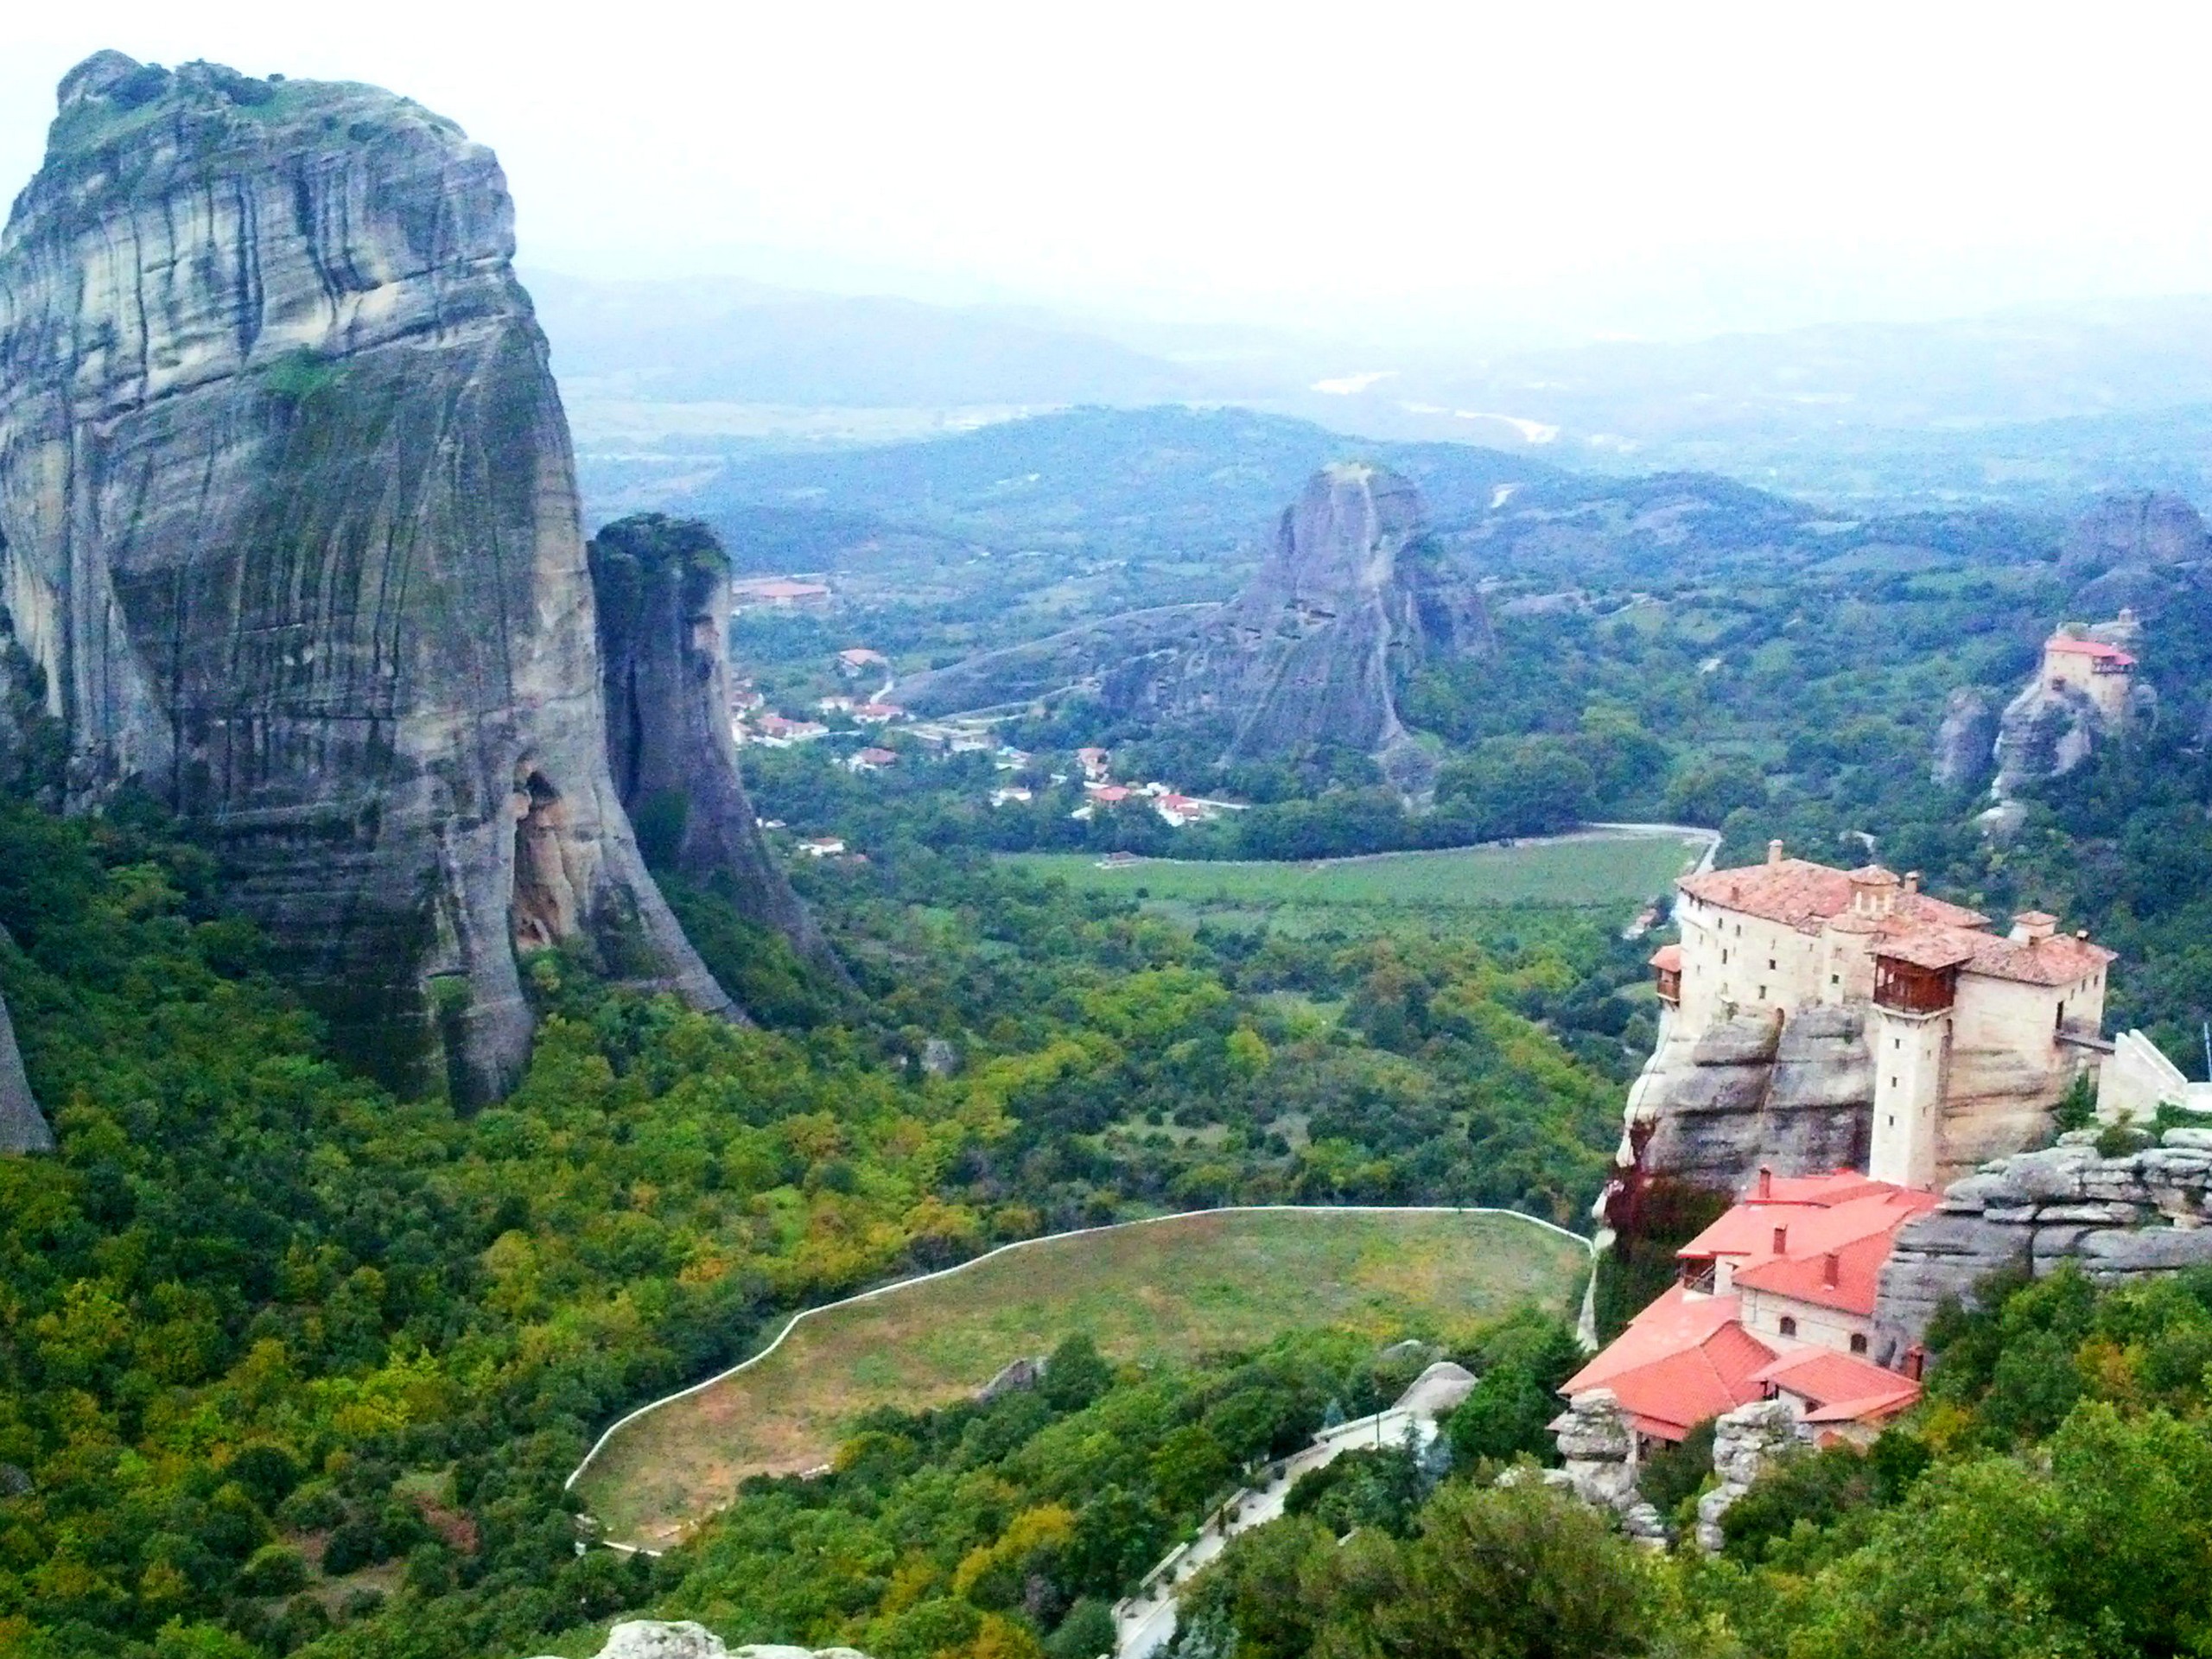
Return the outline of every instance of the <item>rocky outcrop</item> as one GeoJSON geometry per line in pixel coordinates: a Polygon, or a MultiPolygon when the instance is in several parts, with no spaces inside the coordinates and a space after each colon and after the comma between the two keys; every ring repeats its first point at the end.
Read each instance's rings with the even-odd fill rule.
{"type": "Polygon", "coordinates": [[[1664,1023],[1657,1048],[1629,1092],[1622,1161],[1647,1178],[1662,1176],[1691,1186],[1726,1192],[1740,1191],[1763,1165],[1788,1174],[1862,1166],[1871,1143],[1874,1081],[1863,1010],[1847,1005],[1815,1005],[1785,1019],[1778,1014],[1743,1013],[1718,1020],[1694,1040],[1675,1034],[1671,1015],[1664,1023]]]}
{"type": "Polygon", "coordinates": [[[266,925],[344,1048],[403,1086],[443,1079],[464,1098],[497,1094],[518,1074],[531,1036],[516,953],[561,943],[595,950],[610,972],[676,988],[706,1008],[728,1007],[646,874],[607,770],[596,641],[569,440],[542,336],[512,270],[512,209],[495,158],[448,120],[365,86],[254,79],[208,64],[167,72],[104,52],[65,78],[43,168],[14,205],[0,256],[0,597],[68,730],[72,798],[84,805],[133,780],[160,796],[217,849],[233,899],[266,925]]]}
{"type": "Polygon", "coordinates": [[[1876,1358],[1887,1364],[1922,1339],[1936,1308],[1948,1297],[1970,1303],[1979,1283],[2001,1270],[2024,1271],[2040,1276],[2070,1261],[2094,1280],[2111,1283],[2212,1262],[2212,1128],[2168,1129],[2158,1145],[2111,1158],[2097,1154],[2097,1131],[2068,1133],[2054,1148],[1996,1160],[1947,1189],[1937,1209],[1904,1226],[1881,1275],[1876,1313],[1876,1358]]]}
{"type": "Polygon", "coordinates": [[[1322,469],[1280,518],[1270,554],[1242,594],[1228,605],[1136,613],[918,677],[901,688],[907,705],[932,711],[1014,702],[1074,688],[1090,691],[1111,713],[1175,722],[1207,721],[1224,732],[1226,760],[1287,755],[1316,745],[1339,745],[1377,754],[1401,785],[1419,788],[1427,766],[1398,715],[1394,687],[1421,663],[1494,648],[1490,619],[1472,579],[1450,567],[1426,531],[1419,493],[1410,482],[1379,467],[1345,463],[1322,469]]]}
{"type": "Polygon", "coordinates": [[[751,1644],[731,1649],[705,1627],[693,1621],[635,1620],[615,1624],[595,1659],[867,1659],[867,1656],[848,1647],[816,1649],[779,1644],[751,1644]]]}
{"type": "Polygon", "coordinates": [[[1718,1484],[1698,1497],[1694,1536],[1698,1546],[1707,1554],[1719,1554],[1726,1543],[1722,1518],[1777,1460],[1812,1440],[1789,1402],[1777,1399],[1754,1402],[1723,1414],[1715,1420],[1713,1461],[1718,1484]]]}
{"type": "MultiPolygon", "coordinates": [[[[1544,1483],[1568,1491],[1586,1503],[1612,1511],[1630,1537],[1649,1544],[1662,1544],[1669,1535],[1662,1518],[1639,1491],[1636,1436],[1613,1392],[1599,1388],[1575,1395],[1565,1411],[1548,1426],[1554,1438],[1562,1466],[1542,1472],[1544,1483]]],[[[1522,1478],[1510,1471],[1508,1479],[1522,1478]]]]}
{"type": "Polygon", "coordinates": [[[729,563],[719,540],[704,524],[647,513],[607,525],[588,543],[610,767],[620,801],[653,862],[728,896],[747,920],[785,936],[803,957],[834,977],[842,973],[811,915],[792,891],[766,844],[742,780],[731,724],[731,679],[728,662],[729,563]]]}
{"type": "Polygon", "coordinates": [[[1994,747],[1999,727],[1999,711],[1993,696],[1980,687],[1955,689],[1948,697],[1935,741],[1931,772],[1933,780],[1940,788],[1976,789],[1987,779],[1994,764],[1994,747]]]}
{"type": "Polygon", "coordinates": [[[2011,798],[2029,784],[2067,774],[2086,760],[2101,741],[2111,734],[2112,723],[2088,697],[2071,686],[2050,684],[2039,677],[2023,688],[2004,709],[1995,747],[1997,772],[1993,789],[2000,798],[2011,798]]]}
{"type": "Polygon", "coordinates": [[[54,1138],[31,1091],[4,999],[0,999],[0,1154],[17,1154],[53,1151],[54,1138]]]}
{"type": "Polygon", "coordinates": [[[2202,569],[2212,557],[2212,537],[2196,510],[2183,498],[2161,492],[2136,492],[2104,497],[2073,527],[2061,553],[2061,572],[2077,585],[2073,601],[2077,611],[2109,615],[2125,606],[2150,619],[2202,582],[2202,569]]]}

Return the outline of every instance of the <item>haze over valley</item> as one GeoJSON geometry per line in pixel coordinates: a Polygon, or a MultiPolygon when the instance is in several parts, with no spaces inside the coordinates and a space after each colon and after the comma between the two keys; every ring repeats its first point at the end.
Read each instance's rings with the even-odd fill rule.
{"type": "Polygon", "coordinates": [[[0,21],[0,168],[22,180],[0,239],[0,1655],[35,1659],[2151,1659],[2202,1650],[2212,1589],[2212,200],[2197,178],[2197,25],[2121,8],[2064,19],[1969,10],[848,8],[559,15],[394,0],[374,16],[122,1],[0,21]]]}

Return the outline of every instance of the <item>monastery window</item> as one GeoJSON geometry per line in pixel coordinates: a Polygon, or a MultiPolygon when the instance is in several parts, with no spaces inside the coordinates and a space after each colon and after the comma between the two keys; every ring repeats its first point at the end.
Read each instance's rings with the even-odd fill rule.
{"type": "Polygon", "coordinates": [[[1778,1322],[1778,1332],[1782,1337],[1794,1338],[1797,1333],[1797,1322],[1793,1316],[1785,1315],[1781,1317],[1778,1322]]]}
{"type": "Polygon", "coordinates": [[[1901,1041],[1901,1038],[1893,1038],[1893,1049],[1901,1049],[1902,1045],[1901,1041]]]}
{"type": "Polygon", "coordinates": [[[1766,1001],[1768,996],[1768,988],[1763,983],[1758,988],[1758,1000],[1763,1002],[1766,1001]]]}
{"type": "Polygon", "coordinates": [[[1864,1333],[1853,1333],[1849,1338],[1849,1349],[1853,1355],[1865,1355],[1868,1351],[1868,1338],[1864,1333]]]}
{"type": "Polygon", "coordinates": [[[1830,983],[1832,987],[1840,986],[1840,976],[1839,973],[1832,973],[1830,976],[1830,983]]]}
{"type": "Polygon", "coordinates": [[[1777,962],[1775,958],[1770,957],[1768,964],[1770,970],[1774,970],[1777,967],[1777,962]]]}

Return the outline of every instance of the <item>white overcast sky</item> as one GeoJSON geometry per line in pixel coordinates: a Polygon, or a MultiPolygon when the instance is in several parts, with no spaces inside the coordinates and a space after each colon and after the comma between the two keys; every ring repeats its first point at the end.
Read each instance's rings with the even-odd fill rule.
{"type": "Polygon", "coordinates": [[[245,0],[110,0],[72,6],[0,0],[0,170],[11,191],[35,166],[58,74],[102,46],[169,64],[203,55],[251,72],[375,80],[448,114],[499,151],[516,193],[525,263],[610,274],[737,272],[953,296],[988,294],[1192,315],[1451,328],[1676,331],[1860,315],[1940,315],[2030,301],[2212,289],[2212,199],[2203,90],[2212,11],[2177,4],[1683,3],[1240,4],[914,0],[895,5],[382,0],[368,9],[245,0]]]}

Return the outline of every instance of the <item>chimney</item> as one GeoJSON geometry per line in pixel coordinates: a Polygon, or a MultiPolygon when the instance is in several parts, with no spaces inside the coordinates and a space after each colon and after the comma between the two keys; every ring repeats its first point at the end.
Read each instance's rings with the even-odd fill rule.
{"type": "Polygon", "coordinates": [[[1770,1166],[1761,1166],[1758,1173],[1757,1197],[1762,1200],[1770,1199],[1772,1195],[1773,1172],[1770,1166]]]}
{"type": "Polygon", "coordinates": [[[1824,1254],[1822,1261],[1822,1286],[1831,1289],[1838,1287],[1840,1274],[1840,1257],[1837,1252],[1830,1251],[1824,1254]]]}
{"type": "Polygon", "coordinates": [[[1904,890],[1908,895],[1919,893],[1922,873],[1916,871],[1908,871],[1904,877],[1904,890]]]}
{"type": "Polygon", "coordinates": [[[2056,918],[2037,910],[2016,914],[2010,937],[2012,940],[2031,944],[2051,938],[2056,931],[2056,918]]]}
{"type": "Polygon", "coordinates": [[[1770,839],[1767,849],[1767,863],[1770,866],[1777,866],[1783,861],[1783,842],[1779,838],[1770,839]]]}
{"type": "Polygon", "coordinates": [[[1787,1235],[1788,1230],[1786,1226],[1777,1226],[1772,1230],[1772,1253],[1777,1256],[1786,1255],[1787,1251],[1787,1235]]]}

